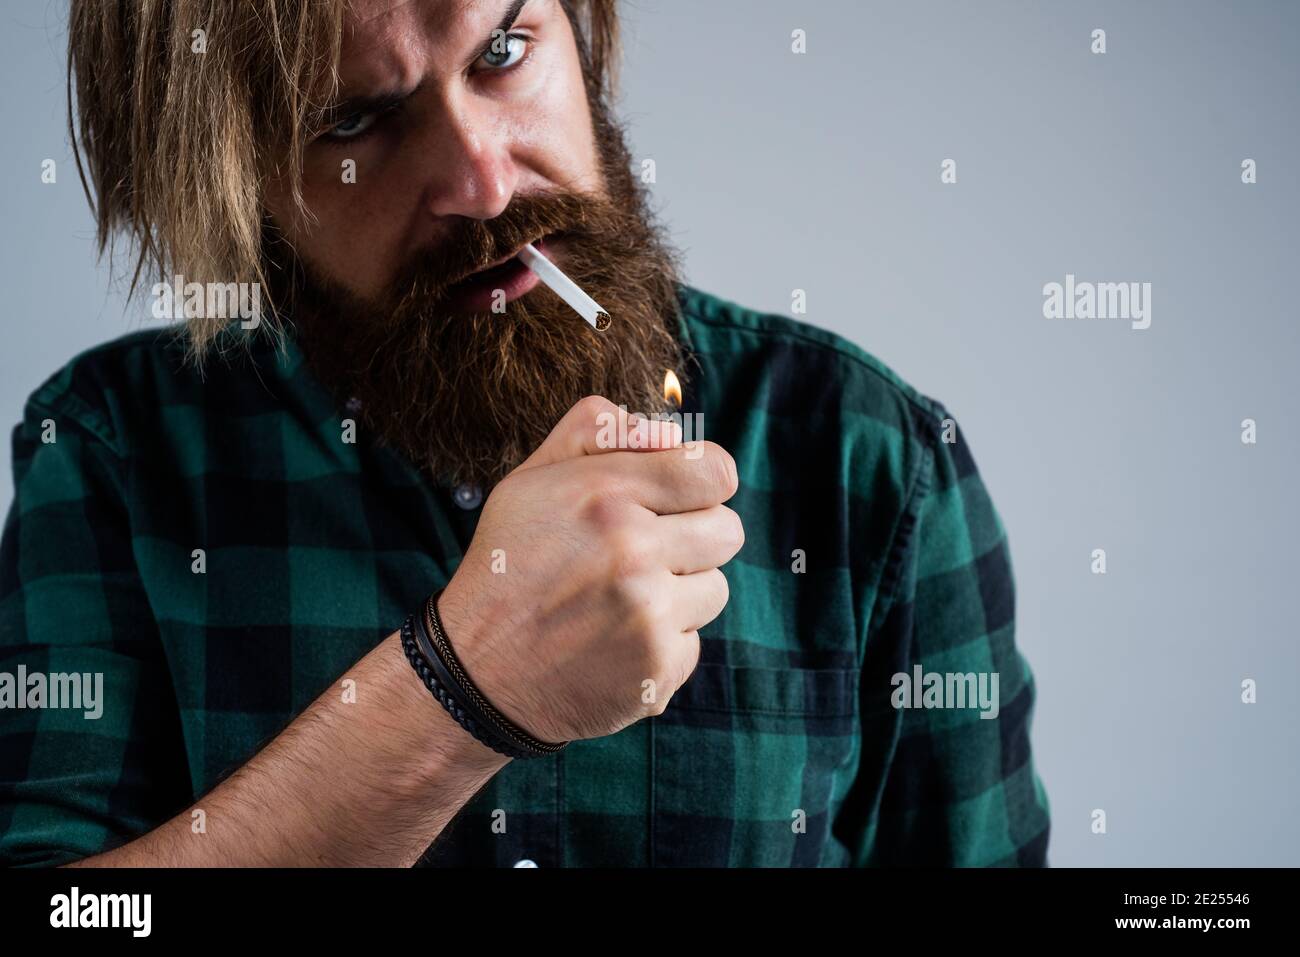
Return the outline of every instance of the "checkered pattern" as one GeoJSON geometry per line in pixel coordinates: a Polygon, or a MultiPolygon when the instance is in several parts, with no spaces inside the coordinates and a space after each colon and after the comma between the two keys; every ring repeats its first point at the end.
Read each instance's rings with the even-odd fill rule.
{"type": "MultiPolygon", "coordinates": [[[[944,433],[945,410],[840,337],[778,316],[760,315],[683,286],[681,334],[690,358],[686,411],[704,413],[704,436],[730,449],[738,464],[746,545],[727,567],[731,603],[703,633],[701,665],[663,713],[605,739],[575,742],[556,757],[510,763],[466,807],[420,862],[429,865],[772,865],[1038,865],[1046,862],[1049,805],[1031,761],[1028,737],[1035,685],[1014,643],[1014,593],[1006,537],[960,432],[944,433]],[[927,672],[998,672],[1001,713],[989,721],[974,710],[895,709],[891,677],[920,663],[927,672]],[[496,809],[506,811],[506,834],[491,827],[496,809]]],[[[178,346],[156,333],[136,333],[81,355],[33,394],[13,440],[16,496],[0,543],[0,670],[104,672],[104,717],[89,721],[78,711],[0,709],[0,861],[12,864],[62,863],[125,842],[186,807],[247,759],[451,576],[470,541],[481,506],[467,510],[388,449],[341,441],[341,412],[308,373],[297,348],[233,350],[201,380],[179,366],[178,346]]]]}

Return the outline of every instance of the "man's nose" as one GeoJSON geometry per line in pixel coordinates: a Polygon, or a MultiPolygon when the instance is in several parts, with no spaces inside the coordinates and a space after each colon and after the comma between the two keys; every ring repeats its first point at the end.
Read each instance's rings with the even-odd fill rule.
{"type": "Polygon", "coordinates": [[[458,108],[444,109],[442,122],[432,124],[421,159],[426,183],[422,200],[425,210],[433,217],[458,216],[476,219],[490,219],[502,214],[516,191],[518,180],[518,170],[511,154],[509,136],[493,118],[463,103],[458,108]]]}

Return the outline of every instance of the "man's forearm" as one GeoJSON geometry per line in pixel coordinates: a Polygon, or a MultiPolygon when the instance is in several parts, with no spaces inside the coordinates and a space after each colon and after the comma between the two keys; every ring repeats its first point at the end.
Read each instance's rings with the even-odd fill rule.
{"type": "Polygon", "coordinates": [[[190,808],[145,835],[119,848],[77,862],[72,866],[411,866],[467,801],[509,760],[477,742],[428,693],[405,659],[397,635],[391,635],[344,676],[355,680],[355,702],[346,702],[336,682],[261,751],[190,808]],[[201,809],[204,830],[193,826],[201,809]]]}

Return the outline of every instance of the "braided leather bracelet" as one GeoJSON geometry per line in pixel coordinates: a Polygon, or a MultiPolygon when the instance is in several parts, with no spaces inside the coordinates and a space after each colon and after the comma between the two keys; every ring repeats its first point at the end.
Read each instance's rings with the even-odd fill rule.
{"type": "Polygon", "coordinates": [[[424,624],[426,628],[425,637],[429,640],[441,661],[467,699],[469,708],[480,722],[492,726],[514,746],[534,756],[542,756],[556,753],[564,748],[568,742],[553,744],[539,740],[509,720],[484,697],[462,666],[443,627],[437,604],[442,592],[441,588],[426,599],[424,624]]]}
{"type": "Polygon", "coordinates": [[[551,744],[535,739],[506,718],[484,698],[465,672],[455,655],[437,612],[436,602],[440,591],[429,598],[422,615],[409,615],[402,628],[401,639],[404,653],[424,684],[454,719],[485,746],[513,758],[544,757],[562,750],[569,743],[551,744]]]}
{"type": "Polygon", "coordinates": [[[463,697],[454,690],[455,684],[432,649],[422,650],[416,616],[410,615],[404,623],[401,632],[401,640],[404,653],[420,679],[449,714],[477,740],[486,746],[512,757],[528,757],[522,750],[507,745],[490,729],[484,726],[465,708],[463,697]]]}
{"type": "Polygon", "coordinates": [[[442,589],[429,596],[425,605],[425,620],[426,634],[442,662],[451,673],[451,677],[459,686],[469,700],[479,719],[493,726],[515,746],[539,756],[556,753],[568,743],[554,744],[547,743],[533,737],[502,714],[481,694],[461,665],[442,623],[437,606],[442,589]]]}

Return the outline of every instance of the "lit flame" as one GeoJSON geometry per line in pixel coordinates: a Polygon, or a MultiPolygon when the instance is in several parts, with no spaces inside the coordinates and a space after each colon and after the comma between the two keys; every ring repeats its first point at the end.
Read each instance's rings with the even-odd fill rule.
{"type": "Polygon", "coordinates": [[[663,391],[665,402],[671,402],[675,407],[680,407],[682,403],[682,392],[680,383],[673,370],[670,369],[665,372],[663,391]]]}

